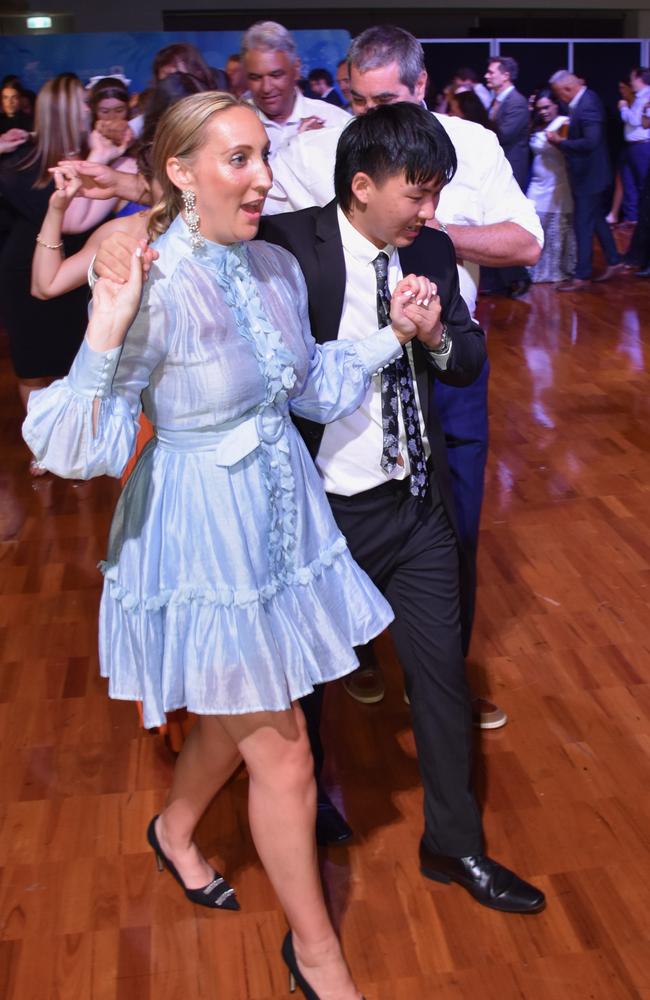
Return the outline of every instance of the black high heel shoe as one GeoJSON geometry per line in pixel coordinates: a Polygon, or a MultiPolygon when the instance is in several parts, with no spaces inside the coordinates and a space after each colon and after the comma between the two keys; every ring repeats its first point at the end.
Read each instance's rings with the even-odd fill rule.
{"type": "MultiPolygon", "coordinates": [[[[318,996],[305,979],[299,969],[294,951],[291,931],[289,931],[285,937],[283,942],[281,954],[283,959],[289,970],[289,992],[294,993],[297,986],[300,988],[306,1000],[319,1000],[318,996]]],[[[361,1000],[365,1000],[362,996],[361,1000]]]]}
{"type": "Polygon", "coordinates": [[[282,957],[289,971],[289,991],[293,994],[296,990],[298,985],[307,1000],[319,1000],[318,996],[303,977],[298,967],[294,951],[292,939],[292,933],[290,930],[285,937],[283,942],[281,951],[282,957]]]}
{"type": "Polygon", "coordinates": [[[235,896],[235,891],[227,882],[219,872],[215,870],[213,880],[202,888],[190,889],[186,887],[178,871],[162,850],[155,831],[155,822],[159,816],[155,816],[151,821],[147,830],[147,839],[156,856],[157,866],[160,872],[165,866],[170,873],[183,889],[187,898],[192,902],[206,907],[233,910],[239,910],[240,906],[235,896]]]}

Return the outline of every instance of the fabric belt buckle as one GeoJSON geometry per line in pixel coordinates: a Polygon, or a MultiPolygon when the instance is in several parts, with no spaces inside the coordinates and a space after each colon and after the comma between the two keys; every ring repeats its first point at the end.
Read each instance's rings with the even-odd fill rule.
{"type": "Polygon", "coordinates": [[[261,441],[267,444],[275,444],[280,438],[284,430],[285,416],[279,409],[272,405],[267,405],[257,414],[256,419],[257,427],[259,435],[261,441]]]}

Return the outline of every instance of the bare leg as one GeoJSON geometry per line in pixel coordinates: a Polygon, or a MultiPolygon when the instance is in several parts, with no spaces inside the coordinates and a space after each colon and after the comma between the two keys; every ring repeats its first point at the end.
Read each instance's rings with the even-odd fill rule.
{"type": "Polygon", "coordinates": [[[194,830],[211,801],[242,760],[237,747],[217,717],[201,716],[191,730],[178,758],[167,804],[157,823],[156,830],[163,851],[175,865],[188,888],[200,888],[210,882],[213,876],[213,869],[199,851],[193,841],[194,830]]]}
{"type": "Polygon", "coordinates": [[[620,171],[616,171],[614,188],[611,207],[606,219],[609,224],[616,224],[619,218],[623,197],[623,186],[620,171]]]}
{"type": "Polygon", "coordinates": [[[294,950],[304,976],[322,1000],[358,1000],[359,994],[351,979],[325,905],[318,867],[315,834],[316,790],[312,761],[303,714],[297,705],[291,711],[222,718],[223,725],[237,743],[248,768],[250,780],[249,811],[251,830],[261,860],[279,898],[293,932],[294,950]]]}

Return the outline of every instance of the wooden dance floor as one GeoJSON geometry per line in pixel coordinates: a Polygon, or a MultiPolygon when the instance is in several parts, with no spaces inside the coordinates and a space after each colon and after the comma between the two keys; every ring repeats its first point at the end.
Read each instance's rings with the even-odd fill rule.
{"type": "MultiPolygon", "coordinates": [[[[474,690],[492,695],[511,717],[507,728],[477,735],[478,780],[490,853],[545,889],[549,906],[538,916],[501,915],[479,906],[460,888],[427,882],[418,873],[417,849],[421,828],[421,793],[400,672],[386,636],[380,643],[389,689],[382,705],[361,707],[334,684],[327,702],[330,786],[358,835],[349,846],[320,853],[328,899],[358,985],[369,1000],[618,1000],[650,997],[650,794],[650,282],[626,275],[582,293],[558,295],[550,285],[533,288],[525,301],[482,298],[479,312],[490,334],[492,442],[481,535],[479,610],[470,668],[474,690]]],[[[247,780],[241,771],[214,803],[199,829],[199,843],[237,887],[242,912],[212,912],[191,906],[168,873],[159,874],[145,840],[146,823],[163,804],[173,761],[162,736],[140,731],[134,705],[109,701],[96,664],[96,618],[102,557],[117,484],[104,479],[79,486],[50,478],[31,483],[19,430],[21,416],[8,361],[0,361],[0,412],[3,458],[0,474],[0,998],[23,1000],[288,1000],[287,977],[278,952],[286,924],[251,843],[246,814],[247,780]]]]}

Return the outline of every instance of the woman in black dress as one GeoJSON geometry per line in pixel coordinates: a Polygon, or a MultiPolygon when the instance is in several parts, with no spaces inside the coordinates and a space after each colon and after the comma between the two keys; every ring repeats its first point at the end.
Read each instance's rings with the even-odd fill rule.
{"type": "MultiPolygon", "coordinates": [[[[88,114],[81,82],[72,74],[61,74],[45,84],[37,98],[34,138],[0,158],[0,193],[4,210],[9,216],[8,232],[0,254],[0,319],[9,337],[11,358],[18,381],[20,395],[25,407],[30,392],[67,373],[82,340],[87,320],[87,291],[83,287],[52,301],[39,301],[30,294],[32,256],[53,187],[48,170],[66,156],[86,157],[89,151],[88,114]]],[[[74,201],[66,215],[64,229],[73,231],[76,235],[64,235],[57,244],[44,244],[48,252],[67,255],[75,253],[82,247],[88,234],[114,207],[114,201],[95,202],[82,198],[74,201]]],[[[39,474],[38,466],[31,466],[32,474],[39,474]]]]}

